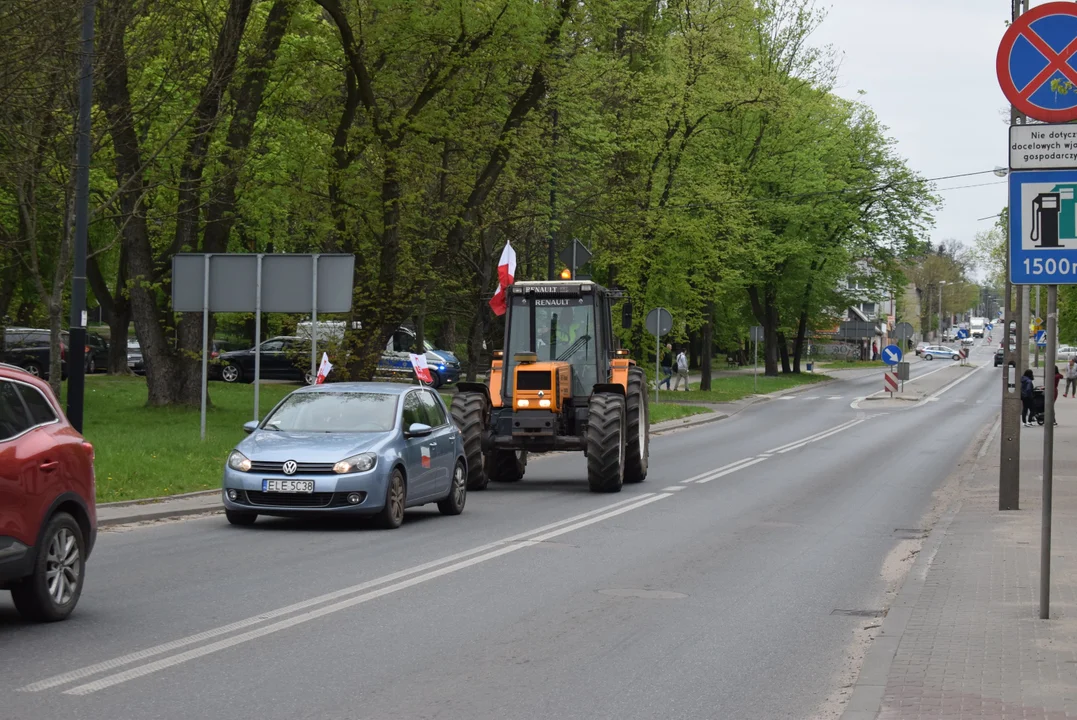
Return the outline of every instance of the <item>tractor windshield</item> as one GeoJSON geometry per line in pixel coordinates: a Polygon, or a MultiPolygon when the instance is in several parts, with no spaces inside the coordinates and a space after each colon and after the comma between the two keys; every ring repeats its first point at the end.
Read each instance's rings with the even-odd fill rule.
{"type": "MultiPolygon", "coordinates": [[[[598,379],[597,347],[593,300],[591,296],[573,297],[547,297],[535,297],[535,351],[540,362],[561,361],[572,364],[573,396],[587,396],[598,379]]],[[[516,353],[531,352],[531,315],[528,296],[514,296],[510,315],[509,340],[505,352],[507,388],[511,388],[516,353]]]]}

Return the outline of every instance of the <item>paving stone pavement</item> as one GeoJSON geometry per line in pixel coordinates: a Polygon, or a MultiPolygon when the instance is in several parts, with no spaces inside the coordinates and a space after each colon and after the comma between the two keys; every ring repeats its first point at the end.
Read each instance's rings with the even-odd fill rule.
{"type": "Polygon", "coordinates": [[[1001,718],[1035,718],[1043,720],[1077,718],[1077,398],[1059,398],[1055,445],[1052,552],[1051,620],[1039,620],[1039,568],[1042,497],[1042,427],[1023,429],[1020,511],[998,511],[999,432],[995,432],[983,455],[965,469],[957,506],[940,521],[894,603],[864,667],[844,720],[863,720],[1001,718]]]}

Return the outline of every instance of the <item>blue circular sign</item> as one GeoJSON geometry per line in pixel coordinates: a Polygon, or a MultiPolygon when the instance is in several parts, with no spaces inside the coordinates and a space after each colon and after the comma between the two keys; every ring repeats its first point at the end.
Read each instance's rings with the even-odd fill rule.
{"type": "Polygon", "coordinates": [[[1016,108],[1030,117],[1047,122],[1062,122],[1077,119],[1077,16],[1077,8],[1073,2],[1049,2],[1025,12],[1011,24],[1003,36],[996,58],[996,71],[1003,93],[1016,108]]]}
{"type": "Polygon", "coordinates": [[[902,350],[896,345],[889,345],[882,349],[881,357],[884,363],[888,365],[895,365],[901,362],[903,355],[902,350]]]}
{"type": "Polygon", "coordinates": [[[965,339],[969,337],[969,333],[967,329],[963,328],[959,328],[957,331],[957,337],[960,339],[965,339]]]}

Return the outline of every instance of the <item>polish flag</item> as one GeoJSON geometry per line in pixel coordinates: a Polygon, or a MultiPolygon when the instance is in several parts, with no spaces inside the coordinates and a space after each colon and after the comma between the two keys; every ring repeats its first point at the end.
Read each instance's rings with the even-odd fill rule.
{"type": "Polygon", "coordinates": [[[432,384],[432,378],[426,358],[425,354],[409,354],[410,360],[415,373],[420,381],[427,384],[432,384]]]}
{"type": "Polygon", "coordinates": [[[507,241],[498,264],[498,272],[499,286],[489,304],[495,314],[499,316],[504,315],[507,309],[506,294],[506,288],[513,283],[516,269],[516,253],[507,241]]]}
{"type": "Polygon", "coordinates": [[[316,380],[316,384],[323,384],[327,376],[333,367],[328,358],[327,353],[323,353],[323,357],[319,366],[316,380]]]}

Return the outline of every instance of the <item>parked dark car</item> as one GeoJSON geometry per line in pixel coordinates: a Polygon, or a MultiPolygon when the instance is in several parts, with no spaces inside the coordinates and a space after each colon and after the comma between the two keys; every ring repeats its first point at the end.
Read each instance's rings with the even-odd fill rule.
{"type": "Polygon", "coordinates": [[[129,368],[133,373],[141,375],[145,374],[145,370],[141,348],[139,342],[135,339],[129,339],[127,342],[127,363],[129,368]]]}
{"type": "Polygon", "coordinates": [[[999,348],[995,351],[994,358],[994,367],[1002,366],[1004,357],[1004,352],[1003,348],[999,348]]]}
{"type": "Polygon", "coordinates": [[[108,342],[101,336],[96,333],[88,332],[87,335],[85,361],[87,374],[92,374],[97,372],[106,370],[108,366],[109,348],[108,342]]]}
{"type": "Polygon", "coordinates": [[[83,589],[85,564],[93,548],[96,536],[96,522],[93,448],[67,421],[54,394],[43,380],[13,366],[0,364],[0,589],[10,590],[16,609],[27,618],[43,621],[63,620],[73,611],[83,589]]]}
{"type": "MultiPolygon", "coordinates": [[[[260,378],[265,379],[273,379],[312,383],[309,363],[302,360],[305,347],[309,354],[310,342],[300,337],[288,336],[277,336],[264,341],[260,347],[260,378]]],[[[229,383],[252,382],[254,378],[255,352],[254,347],[250,349],[219,353],[213,374],[214,377],[229,383]]]]}
{"type": "MultiPolygon", "coordinates": [[[[22,368],[33,376],[47,378],[50,365],[50,331],[46,329],[19,327],[10,327],[5,329],[4,353],[0,361],[22,368]]],[[[69,344],[68,333],[62,331],[60,348],[61,358],[61,378],[66,379],[67,375],[66,352],[69,344]]]]}

